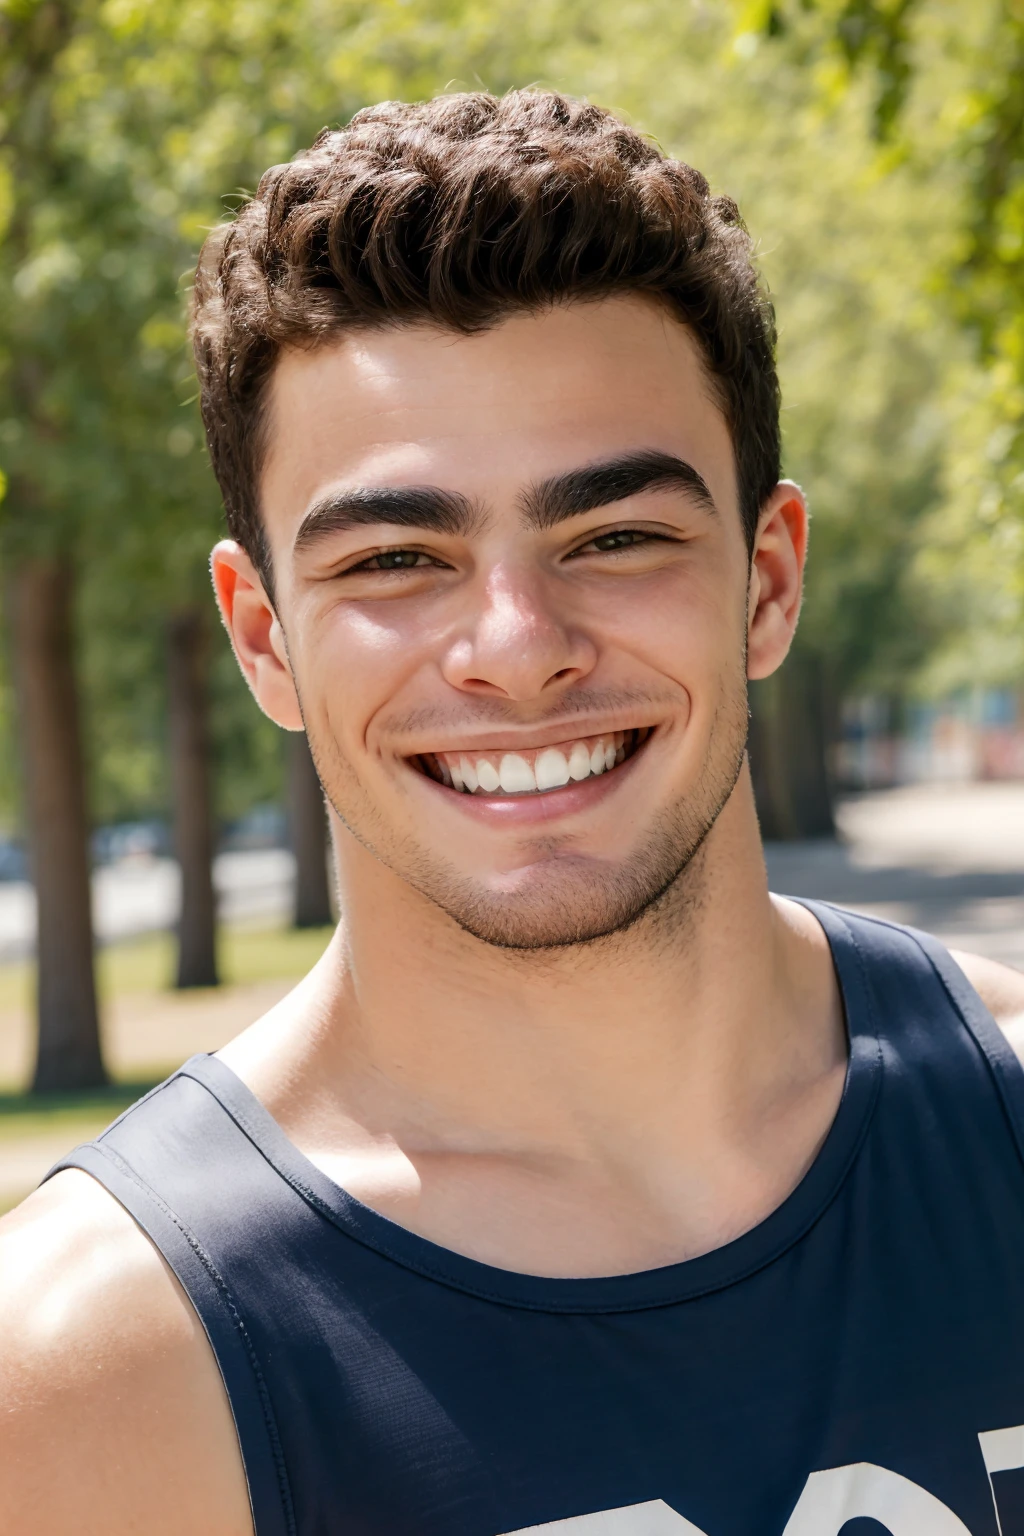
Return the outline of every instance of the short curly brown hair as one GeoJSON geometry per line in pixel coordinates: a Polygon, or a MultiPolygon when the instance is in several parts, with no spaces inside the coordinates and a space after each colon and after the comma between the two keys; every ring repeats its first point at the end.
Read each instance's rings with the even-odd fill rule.
{"type": "Polygon", "coordinates": [[[685,322],[698,341],[734,442],[742,515],[748,539],[780,471],[779,401],[773,311],[753,266],[750,240],[732,200],[711,194],[705,178],[602,109],[555,93],[526,89],[497,97],[484,93],[449,94],[418,105],[389,102],[362,110],[340,131],[323,130],[310,149],[267,171],[234,220],[214,230],[203,247],[194,288],[193,337],[209,451],[224,500],[229,532],[243,545],[268,584],[272,573],[259,507],[258,481],[264,454],[267,385],[280,348],[316,346],[347,330],[429,322],[462,333],[478,332],[509,315],[563,301],[630,292],[654,296],[685,322]]]}

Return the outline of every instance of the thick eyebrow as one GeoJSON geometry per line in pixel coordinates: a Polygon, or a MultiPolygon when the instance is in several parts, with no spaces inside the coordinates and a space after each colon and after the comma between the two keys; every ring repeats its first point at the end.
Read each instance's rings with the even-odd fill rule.
{"type": "Polygon", "coordinates": [[[314,502],[304,515],[293,542],[296,551],[310,546],[326,536],[359,527],[388,524],[456,536],[469,534],[480,522],[480,509],[461,493],[427,485],[413,486],[357,488],[328,492],[314,502]]]}
{"type": "Polygon", "coordinates": [[[715,514],[717,510],[707,483],[693,466],[676,456],[655,450],[642,450],[578,468],[542,481],[523,494],[522,503],[527,521],[537,529],[546,529],[578,514],[610,505],[648,490],[675,487],[685,491],[706,511],[715,514]]]}

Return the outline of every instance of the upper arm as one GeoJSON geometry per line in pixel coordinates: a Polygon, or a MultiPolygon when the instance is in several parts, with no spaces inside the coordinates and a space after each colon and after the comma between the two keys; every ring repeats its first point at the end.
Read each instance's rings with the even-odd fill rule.
{"type": "Polygon", "coordinates": [[[235,1430],[218,1368],[198,1317],[163,1258],[113,1198],[85,1173],[70,1171],[57,1176],[0,1223],[0,1499],[8,1528],[43,1536],[157,1536],[253,1536],[249,1503],[235,1430]]]}
{"type": "Polygon", "coordinates": [[[1019,1058],[1024,1063],[1024,972],[975,954],[953,951],[953,957],[992,1014],[1019,1058]]]}

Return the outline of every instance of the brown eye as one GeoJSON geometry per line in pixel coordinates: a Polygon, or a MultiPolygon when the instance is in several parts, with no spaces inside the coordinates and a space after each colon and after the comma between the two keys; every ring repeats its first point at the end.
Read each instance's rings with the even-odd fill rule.
{"type": "Polygon", "coordinates": [[[379,569],[386,570],[405,569],[415,567],[424,557],[419,552],[408,550],[396,550],[383,552],[374,557],[371,563],[379,569]]]}
{"type": "Polygon", "coordinates": [[[600,552],[605,552],[628,547],[650,537],[639,530],[631,530],[625,529],[612,532],[598,537],[591,541],[592,546],[600,552]]]}
{"type": "Polygon", "coordinates": [[[577,555],[593,552],[601,553],[614,552],[650,542],[658,536],[642,530],[636,529],[618,529],[595,537],[573,552],[577,555]]]}
{"type": "Polygon", "coordinates": [[[399,549],[382,551],[358,563],[350,570],[367,572],[382,571],[400,571],[440,563],[419,551],[399,549]]]}

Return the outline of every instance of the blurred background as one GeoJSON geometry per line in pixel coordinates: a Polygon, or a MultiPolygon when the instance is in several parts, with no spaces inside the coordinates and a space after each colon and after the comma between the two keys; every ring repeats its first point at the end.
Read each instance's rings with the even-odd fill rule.
{"type": "Polygon", "coordinates": [[[609,105],[736,198],[755,237],[779,318],[786,471],[807,488],[814,518],[806,607],[796,649],[780,675],[755,689],[751,754],[773,886],[915,921],[954,942],[1024,966],[1024,13],[1012,0],[375,0],[0,0],[0,1142],[0,1210],[23,1196],[56,1157],[194,1051],[214,1049],[282,994],[323,949],[332,921],[323,812],[304,739],[280,735],[250,702],[214,616],[205,558],[222,524],[199,422],[185,330],[189,276],[205,232],[252,190],[261,172],[371,101],[461,89],[547,85],[609,105]]]}

